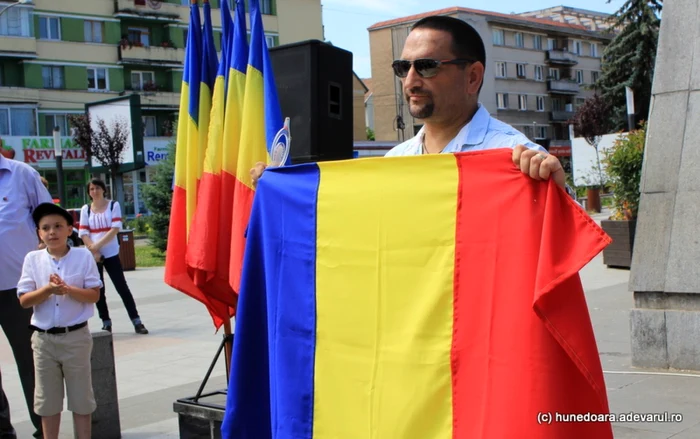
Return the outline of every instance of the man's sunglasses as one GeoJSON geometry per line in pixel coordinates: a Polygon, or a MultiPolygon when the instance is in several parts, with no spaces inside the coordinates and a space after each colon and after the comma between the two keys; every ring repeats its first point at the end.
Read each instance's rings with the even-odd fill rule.
{"type": "Polygon", "coordinates": [[[457,64],[465,64],[475,62],[471,59],[436,60],[434,59],[418,59],[413,61],[403,60],[396,60],[391,64],[396,76],[400,78],[404,78],[409,74],[412,64],[419,76],[426,78],[434,77],[439,71],[440,65],[457,64]]]}

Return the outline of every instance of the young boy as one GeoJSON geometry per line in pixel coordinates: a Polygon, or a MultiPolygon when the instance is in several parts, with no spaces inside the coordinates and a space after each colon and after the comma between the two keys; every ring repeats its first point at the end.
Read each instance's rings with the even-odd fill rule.
{"type": "Polygon", "coordinates": [[[73,412],[74,429],[78,439],[91,439],[91,415],[96,408],[91,378],[91,364],[92,338],[87,322],[93,314],[94,305],[98,300],[101,283],[95,261],[90,251],[84,248],[68,247],[67,240],[72,231],[73,218],[66,210],[52,203],[42,203],[34,210],[33,216],[39,235],[46,248],[27,253],[17,291],[21,305],[25,308],[34,307],[31,323],[36,382],[34,400],[34,410],[42,419],[44,439],[57,439],[63,407],[64,378],[69,411],[73,412]]]}

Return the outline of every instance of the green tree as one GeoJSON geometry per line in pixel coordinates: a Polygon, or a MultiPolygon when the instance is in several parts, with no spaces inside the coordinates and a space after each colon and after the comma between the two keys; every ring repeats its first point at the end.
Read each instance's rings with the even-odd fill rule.
{"type": "Polygon", "coordinates": [[[612,117],[615,129],[623,129],[627,128],[626,94],[625,87],[630,87],[634,92],[636,118],[638,123],[647,118],[650,104],[654,70],[660,24],[660,16],[663,0],[626,0],[622,6],[613,16],[614,29],[619,31],[604,51],[602,63],[602,73],[595,86],[612,107],[612,117]]]}
{"type": "Polygon", "coordinates": [[[175,166],[175,141],[171,141],[168,145],[168,150],[167,157],[162,160],[156,165],[155,180],[155,184],[143,186],[143,192],[146,206],[151,213],[149,238],[153,246],[159,251],[163,253],[167,250],[167,245],[173,189],[173,182],[175,166]]]}

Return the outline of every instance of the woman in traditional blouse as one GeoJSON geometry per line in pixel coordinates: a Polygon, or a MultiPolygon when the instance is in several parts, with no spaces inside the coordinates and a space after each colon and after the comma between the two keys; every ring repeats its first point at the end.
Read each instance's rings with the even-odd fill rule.
{"type": "Polygon", "coordinates": [[[123,302],[137,334],[149,334],[142,322],[138,313],[134,299],[125,278],[119,256],[119,244],[117,236],[122,226],[120,203],[105,198],[106,186],[101,179],[92,179],[88,185],[88,191],[93,203],[83,206],[81,211],[80,220],[79,234],[85,244],[95,257],[103,285],[100,291],[100,298],[97,304],[99,316],[103,322],[103,330],[112,331],[112,325],[106,300],[104,282],[104,269],[106,269],[113,284],[123,302]]]}

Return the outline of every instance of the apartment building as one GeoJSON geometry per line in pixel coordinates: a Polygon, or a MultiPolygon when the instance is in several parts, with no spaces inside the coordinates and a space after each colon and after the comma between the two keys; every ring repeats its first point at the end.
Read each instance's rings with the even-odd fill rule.
{"type": "MultiPolygon", "coordinates": [[[[4,147],[15,150],[15,158],[36,167],[49,181],[52,194],[58,193],[51,136],[55,125],[60,128],[63,139],[67,207],[78,207],[86,201],[85,184],[89,173],[82,153],[69,138],[68,114],[83,113],[85,104],[134,93],[140,96],[144,126],[146,163],[153,165],[164,158],[177,116],[189,17],[189,0],[36,0],[28,4],[0,2],[0,10],[10,5],[0,16],[0,132],[4,147]]],[[[310,39],[323,39],[323,32],[320,0],[260,0],[267,43],[270,47],[310,39]]],[[[153,166],[124,175],[125,214],[130,216],[146,211],[139,188],[151,182],[153,166]]],[[[211,0],[215,47],[220,51],[221,37],[220,0],[211,0]]]]}
{"type": "Polygon", "coordinates": [[[601,70],[601,56],[611,37],[601,32],[593,31],[581,24],[564,23],[550,19],[489,12],[459,7],[455,7],[378,23],[369,27],[372,75],[372,92],[375,139],[383,141],[404,141],[416,134],[423,123],[410,115],[402,93],[400,81],[395,77],[391,68],[392,60],[400,58],[404,43],[412,25],[423,17],[431,15],[446,15],[462,19],[474,27],[482,37],[486,50],[487,62],[480,100],[492,116],[513,126],[530,138],[561,156],[570,156],[570,142],[567,121],[571,119],[577,106],[594,93],[589,87],[597,80],[601,70]]]}

